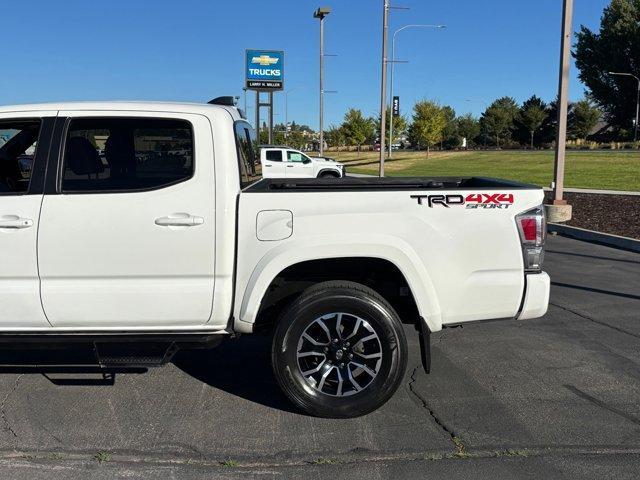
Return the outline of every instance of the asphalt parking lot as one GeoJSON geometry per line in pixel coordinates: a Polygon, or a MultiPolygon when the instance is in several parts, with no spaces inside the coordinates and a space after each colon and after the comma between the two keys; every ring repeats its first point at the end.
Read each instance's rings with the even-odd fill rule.
{"type": "Polygon", "coordinates": [[[544,319],[485,323],[445,330],[433,336],[433,373],[425,376],[420,367],[415,334],[408,328],[412,356],[404,385],[385,407],[367,416],[351,420],[318,420],[293,411],[277,386],[270,370],[267,339],[248,337],[226,343],[212,351],[183,352],[170,365],[144,372],[118,373],[112,385],[90,384],[92,376],[51,372],[44,375],[30,368],[3,368],[0,375],[0,478],[24,479],[101,478],[209,478],[286,477],[371,479],[376,478],[565,478],[637,478],[640,465],[640,255],[559,237],[549,238],[546,268],[553,280],[551,307],[544,319]]]}

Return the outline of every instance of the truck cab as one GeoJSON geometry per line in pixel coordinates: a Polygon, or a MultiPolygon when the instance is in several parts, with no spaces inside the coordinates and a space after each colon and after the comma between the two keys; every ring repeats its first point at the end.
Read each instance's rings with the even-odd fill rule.
{"type": "Polygon", "coordinates": [[[262,146],[260,150],[260,161],[264,178],[340,178],[344,176],[344,166],[338,162],[330,159],[317,157],[311,157],[300,151],[295,149],[283,146],[262,146]]]}

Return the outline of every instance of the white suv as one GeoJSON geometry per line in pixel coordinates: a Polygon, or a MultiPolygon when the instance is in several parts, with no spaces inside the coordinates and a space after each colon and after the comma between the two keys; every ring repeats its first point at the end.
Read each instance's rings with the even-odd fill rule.
{"type": "Polygon", "coordinates": [[[344,166],[334,160],[330,159],[315,157],[310,157],[297,150],[285,147],[269,147],[261,147],[260,159],[264,178],[340,178],[344,176],[344,166]]]}

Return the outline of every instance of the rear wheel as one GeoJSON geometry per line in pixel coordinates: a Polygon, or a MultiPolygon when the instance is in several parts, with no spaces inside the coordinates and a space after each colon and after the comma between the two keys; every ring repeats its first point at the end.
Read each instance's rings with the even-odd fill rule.
{"type": "Polygon", "coordinates": [[[294,404],[306,412],[316,416],[339,418],[359,416],[371,412],[385,403],[398,388],[406,369],[407,353],[406,338],[399,318],[388,302],[374,291],[360,284],[342,281],[321,283],[306,290],[287,310],[278,323],[274,337],[272,357],[276,378],[284,391],[294,404]]]}

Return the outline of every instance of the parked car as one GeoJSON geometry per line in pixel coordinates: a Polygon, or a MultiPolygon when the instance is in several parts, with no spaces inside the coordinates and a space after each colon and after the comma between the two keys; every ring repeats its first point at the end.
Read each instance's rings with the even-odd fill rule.
{"type": "MultiPolygon", "coordinates": [[[[233,106],[215,105],[110,102],[0,107],[0,127],[26,132],[0,148],[0,168],[12,163],[33,142],[50,147],[37,149],[25,191],[17,191],[10,180],[0,199],[0,337],[17,349],[22,343],[88,342],[104,368],[127,365],[161,365],[180,348],[209,347],[240,334],[269,334],[275,377],[290,400],[303,411],[323,417],[352,417],[373,411],[387,401],[401,384],[407,363],[406,323],[416,328],[425,369],[429,368],[431,331],[488,319],[532,319],[547,312],[550,278],[542,270],[545,229],[542,188],[515,182],[475,177],[299,179],[261,178],[255,131],[233,106]],[[138,163],[137,157],[179,148],[181,157],[157,154],[153,161],[138,163]],[[103,162],[97,150],[95,136],[106,138],[103,162]]],[[[304,161],[302,154],[291,149],[279,149],[304,161]]]]}
{"type": "Polygon", "coordinates": [[[262,168],[262,173],[264,178],[339,178],[344,176],[345,172],[344,166],[335,160],[324,157],[310,157],[298,150],[283,146],[262,146],[260,149],[260,161],[262,168]]]}

